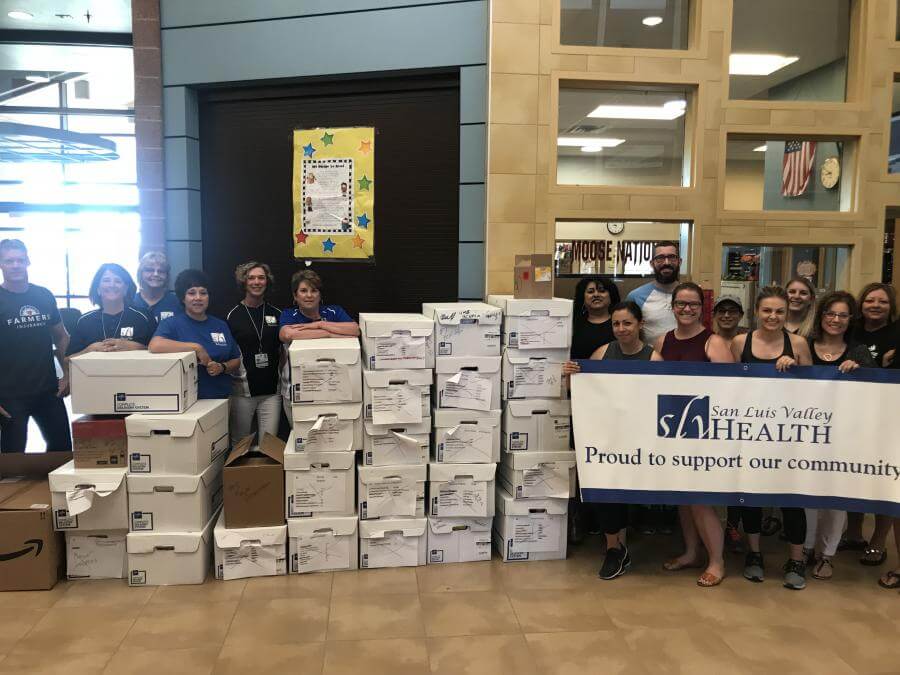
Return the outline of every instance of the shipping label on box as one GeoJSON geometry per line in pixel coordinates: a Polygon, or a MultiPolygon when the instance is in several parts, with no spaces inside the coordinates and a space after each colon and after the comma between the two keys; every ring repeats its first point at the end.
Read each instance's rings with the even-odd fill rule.
{"type": "Polygon", "coordinates": [[[291,370],[292,400],[294,404],[309,403],[319,404],[324,403],[356,402],[361,400],[361,357],[359,340],[348,337],[293,341],[288,349],[291,370]]]}
{"type": "Polygon", "coordinates": [[[359,504],[359,516],[362,520],[375,518],[401,516],[420,517],[424,516],[424,496],[427,466],[423,465],[411,465],[407,466],[373,467],[358,466],[359,482],[358,496],[359,504]]]}
{"type": "Polygon", "coordinates": [[[395,425],[418,424],[430,415],[432,375],[432,370],[409,370],[381,371],[365,370],[364,374],[364,414],[366,420],[370,420],[377,425],[395,425]]]}
{"type": "Polygon", "coordinates": [[[288,520],[289,544],[289,551],[291,562],[291,572],[300,574],[324,571],[358,569],[358,521],[355,516],[318,518],[310,520],[288,520]]]}
{"type": "Polygon", "coordinates": [[[492,518],[440,518],[428,517],[428,564],[488,561],[491,559],[492,518]]]}
{"type": "Polygon", "coordinates": [[[516,498],[567,498],[575,494],[575,451],[564,451],[562,452],[528,452],[504,453],[500,467],[501,474],[512,487],[512,492],[516,498]]]}
{"type": "Polygon", "coordinates": [[[503,393],[505,399],[546,398],[562,398],[565,392],[562,371],[563,364],[568,360],[568,350],[560,350],[524,351],[507,348],[504,353],[502,371],[504,389],[503,393]]]}
{"type": "Polygon", "coordinates": [[[366,367],[372,370],[409,369],[434,368],[434,324],[432,320],[420,314],[395,314],[361,313],[359,317],[363,352],[366,359],[366,367]]]}
{"type": "Polygon", "coordinates": [[[125,579],[126,561],[126,531],[113,531],[111,532],[66,532],[66,563],[68,579],[125,579]]]}
{"type": "Polygon", "coordinates": [[[426,565],[426,551],[427,539],[426,534],[427,522],[425,518],[386,518],[376,521],[360,521],[360,568],[365,569],[426,565]]]}
{"type": "Polygon", "coordinates": [[[353,452],[363,446],[362,427],[362,411],[363,403],[353,403],[338,403],[315,405],[293,405],[291,411],[292,415],[294,444],[290,446],[294,451],[331,452],[336,451],[353,452]]]}
{"type": "Polygon", "coordinates": [[[436,330],[436,356],[496,356],[500,354],[502,314],[499,309],[488,304],[476,302],[459,303],[423,303],[423,315],[434,319],[436,330]]]}
{"type": "Polygon", "coordinates": [[[508,452],[528,451],[532,452],[553,451],[566,451],[570,449],[570,434],[571,422],[569,401],[560,399],[531,399],[518,401],[508,400],[504,413],[503,449],[508,452]]]}
{"type": "Polygon", "coordinates": [[[501,358],[497,357],[442,357],[437,359],[435,370],[435,385],[438,407],[486,411],[500,408],[501,358]]]}
{"type": "Polygon", "coordinates": [[[507,295],[490,295],[487,302],[500,308],[504,311],[503,346],[523,350],[568,349],[571,344],[573,300],[561,298],[539,299],[517,299],[507,295]]]}
{"type": "Polygon", "coordinates": [[[430,495],[430,515],[445,517],[488,517],[494,515],[494,481],[496,464],[429,464],[430,495]]]}
{"type": "Polygon", "coordinates": [[[501,553],[504,561],[548,560],[565,558],[567,545],[567,513],[568,499],[514,499],[504,488],[498,488],[496,496],[497,514],[494,523],[497,548],[501,553]]]}
{"type": "Polygon", "coordinates": [[[499,410],[483,411],[436,409],[434,413],[435,461],[439,463],[494,463],[500,460],[500,424],[501,414],[499,410]]]}
{"type": "Polygon", "coordinates": [[[87,415],[72,421],[73,457],[76,468],[122,468],[126,466],[127,448],[127,432],[124,418],[92,415],[87,415]]]}
{"type": "Polygon", "coordinates": [[[365,422],[365,433],[363,449],[363,463],[367,466],[381,466],[423,464],[427,462],[430,442],[430,418],[426,418],[421,423],[401,426],[379,426],[369,422],[365,422]]]}
{"type": "Polygon", "coordinates": [[[286,525],[256,528],[229,529],[225,527],[223,514],[220,514],[214,529],[215,559],[216,578],[222,580],[281,575],[286,574],[286,547],[287,529],[286,525]]]}

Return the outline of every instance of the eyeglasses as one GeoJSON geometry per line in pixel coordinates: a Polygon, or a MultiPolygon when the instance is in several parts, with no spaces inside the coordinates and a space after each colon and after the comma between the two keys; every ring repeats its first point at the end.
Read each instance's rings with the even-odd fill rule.
{"type": "Polygon", "coordinates": [[[689,309],[695,311],[702,307],[702,303],[697,301],[674,301],[672,306],[676,309],[680,310],[689,309]]]}
{"type": "Polygon", "coordinates": [[[676,262],[679,260],[679,256],[676,254],[661,254],[653,257],[652,261],[657,263],[668,262],[676,262]]]}
{"type": "Polygon", "coordinates": [[[824,318],[835,320],[833,319],[837,319],[842,321],[849,320],[851,314],[847,313],[840,313],[831,311],[827,311],[823,313],[824,318]]]}

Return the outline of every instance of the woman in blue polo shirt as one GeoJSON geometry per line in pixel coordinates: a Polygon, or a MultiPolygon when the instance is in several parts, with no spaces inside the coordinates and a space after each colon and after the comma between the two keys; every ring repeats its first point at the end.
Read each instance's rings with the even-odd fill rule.
{"type": "Polygon", "coordinates": [[[184,307],[184,314],[177,314],[162,321],[148,347],[152,353],[195,352],[199,363],[198,399],[226,399],[231,395],[232,381],[229,375],[239,370],[241,363],[241,352],[226,322],[207,314],[209,299],[208,291],[209,283],[206,274],[200,270],[186,269],[176,277],[175,290],[184,307]]]}

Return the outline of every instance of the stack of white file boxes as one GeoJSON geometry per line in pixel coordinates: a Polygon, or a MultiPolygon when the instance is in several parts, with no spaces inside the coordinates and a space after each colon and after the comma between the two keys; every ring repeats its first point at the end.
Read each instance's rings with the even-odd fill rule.
{"type": "Polygon", "coordinates": [[[434,445],[429,466],[428,564],[490,560],[492,522],[495,510],[495,477],[500,454],[501,392],[501,312],[499,308],[479,302],[424,303],[422,313],[434,322],[436,352],[433,404],[434,445]]]}
{"type": "Polygon", "coordinates": [[[570,407],[562,374],[562,365],[568,360],[572,326],[572,301],[565,299],[519,299],[504,295],[491,295],[487,302],[503,311],[502,395],[503,399],[502,454],[498,480],[494,541],[504,561],[561,559],[566,557],[567,518],[568,498],[575,495],[575,453],[570,448],[570,407]]]}
{"type": "Polygon", "coordinates": [[[287,520],[289,571],[295,573],[358,569],[358,523],[356,511],[356,455],[363,446],[362,392],[360,343],[356,338],[325,338],[293,341],[288,350],[291,375],[292,429],[284,455],[285,487],[285,508],[287,520]]]}
{"type": "Polygon", "coordinates": [[[431,421],[431,389],[435,359],[434,321],[420,314],[361,313],[359,317],[364,365],[363,375],[364,429],[363,452],[358,468],[359,562],[361,568],[371,568],[425,565],[426,545],[425,493],[431,421]]]}

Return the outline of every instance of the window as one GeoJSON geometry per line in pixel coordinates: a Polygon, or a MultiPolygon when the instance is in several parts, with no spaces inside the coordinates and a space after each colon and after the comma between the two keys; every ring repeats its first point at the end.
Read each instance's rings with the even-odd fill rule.
{"type": "Polygon", "coordinates": [[[686,145],[686,118],[690,115],[692,97],[690,89],[676,86],[640,87],[619,86],[600,89],[591,84],[571,82],[560,85],[557,149],[557,184],[564,185],[686,186],[690,184],[690,160],[686,145]]]}
{"type": "Polygon", "coordinates": [[[900,173],[900,82],[895,74],[895,79],[893,83],[892,106],[888,163],[888,173],[900,173]]]}
{"type": "Polygon", "coordinates": [[[847,211],[851,209],[853,152],[857,143],[834,139],[764,139],[729,136],[727,144],[724,206],[725,210],[754,211],[795,211],[847,211]]]}
{"type": "Polygon", "coordinates": [[[688,27],[690,16],[690,0],[561,0],[560,41],[562,45],[625,48],[660,49],[688,49],[688,27]]]}
{"type": "Polygon", "coordinates": [[[846,97],[850,25],[850,0],[733,0],[732,40],[729,70],[730,99],[749,100],[844,101],[846,97]]]}

